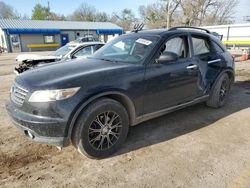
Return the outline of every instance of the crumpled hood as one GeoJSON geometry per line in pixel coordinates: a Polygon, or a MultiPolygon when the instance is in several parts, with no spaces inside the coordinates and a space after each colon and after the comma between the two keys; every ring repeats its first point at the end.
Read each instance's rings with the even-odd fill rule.
{"type": "Polygon", "coordinates": [[[120,74],[118,70],[122,73],[122,69],[126,67],[132,66],[132,64],[128,64],[115,62],[110,62],[101,60],[93,59],[86,59],[84,60],[75,60],[62,63],[55,63],[47,66],[43,66],[35,69],[29,70],[17,76],[16,79],[17,82],[22,85],[26,88],[30,90],[45,89],[64,88],[76,86],[77,88],[79,79],[92,79],[92,80],[96,78],[104,75],[106,76],[110,75],[114,70],[116,74],[120,74]]]}
{"type": "Polygon", "coordinates": [[[16,57],[16,61],[21,62],[28,60],[49,60],[56,59],[60,59],[59,57],[55,56],[46,56],[34,54],[21,54],[16,57]]]}

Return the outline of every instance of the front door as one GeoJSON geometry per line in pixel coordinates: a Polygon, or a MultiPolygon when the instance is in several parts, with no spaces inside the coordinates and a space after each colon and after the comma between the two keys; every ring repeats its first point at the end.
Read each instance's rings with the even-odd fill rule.
{"type": "Polygon", "coordinates": [[[69,41],[69,39],[68,34],[61,34],[61,46],[62,46],[66,45],[69,41]]]}
{"type": "Polygon", "coordinates": [[[191,56],[190,50],[190,45],[188,41],[188,37],[185,35],[179,35],[166,40],[164,44],[159,50],[158,54],[174,54],[177,58],[173,61],[170,60],[155,62],[151,64],[147,65],[145,79],[146,88],[144,98],[144,114],[154,112],[170,107],[183,103],[195,98],[199,95],[200,91],[198,83],[199,71],[198,66],[191,56]]]}

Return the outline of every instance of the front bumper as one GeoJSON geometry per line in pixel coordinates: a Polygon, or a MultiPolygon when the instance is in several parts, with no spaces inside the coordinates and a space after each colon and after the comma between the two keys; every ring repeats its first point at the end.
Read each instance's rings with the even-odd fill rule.
{"type": "Polygon", "coordinates": [[[65,131],[66,129],[67,121],[63,119],[57,118],[39,116],[27,113],[15,107],[15,106],[12,102],[8,102],[7,104],[6,102],[6,109],[12,120],[15,126],[19,129],[28,137],[34,141],[47,144],[53,145],[60,146],[60,147],[68,145],[68,139],[67,135],[65,131]]]}

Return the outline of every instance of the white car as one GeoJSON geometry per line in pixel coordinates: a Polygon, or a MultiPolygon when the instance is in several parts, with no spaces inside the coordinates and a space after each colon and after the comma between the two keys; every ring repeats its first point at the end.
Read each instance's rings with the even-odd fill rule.
{"type": "Polygon", "coordinates": [[[58,61],[65,61],[73,59],[85,58],[93,54],[93,53],[104,45],[104,43],[100,42],[88,42],[84,43],[69,43],[62,47],[58,49],[54,52],[49,55],[46,56],[33,54],[21,54],[16,57],[16,61],[20,64],[15,68],[14,73],[19,74],[29,69],[39,66],[58,61]]]}
{"type": "Polygon", "coordinates": [[[99,39],[98,38],[94,38],[94,37],[90,35],[86,35],[88,36],[80,37],[79,38],[75,40],[70,42],[71,43],[78,43],[93,42],[99,42],[99,39]]]}

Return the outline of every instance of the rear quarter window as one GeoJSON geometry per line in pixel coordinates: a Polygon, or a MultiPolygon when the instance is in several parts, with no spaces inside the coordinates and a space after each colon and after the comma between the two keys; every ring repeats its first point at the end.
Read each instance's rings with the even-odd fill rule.
{"type": "Polygon", "coordinates": [[[205,38],[200,37],[192,36],[192,41],[193,45],[194,55],[199,55],[206,54],[211,52],[211,48],[209,40],[205,38]]]}
{"type": "Polygon", "coordinates": [[[224,51],[224,50],[220,45],[213,41],[212,43],[215,51],[219,53],[223,53],[224,51]]]}

